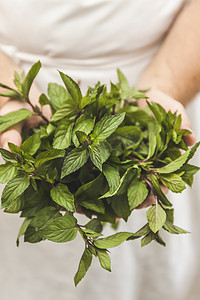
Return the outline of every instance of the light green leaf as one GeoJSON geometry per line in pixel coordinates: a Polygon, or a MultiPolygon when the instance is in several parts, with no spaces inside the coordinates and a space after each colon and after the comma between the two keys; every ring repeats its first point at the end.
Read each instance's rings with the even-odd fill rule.
{"type": "Polygon", "coordinates": [[[125,241],[130,237],[134,234],[133,233],[125,232],[120,232],[105,238],[101,238],[95,241],[94,240],[94,245],[98,248],[102,249],[111,248],[115,247],[119,245],[125,241]]]}
{"type": "Polygon", "coordinates": [[[159,134],[161,130],[161,125],[156,122],[153,119],[152,121],[148,123],[149,142],[149,150],[147,159],[151,158],[154,154],[158,145],[159,134]]]}
{"type": "Polygon", "coordinates": [[[116,190],[120,183],[120,175],[117,169],[110,165],[106,164],[104,164],[103,167],[103,173],[106,178],[107,181],[110,189],[110,193],[112,194],[116,190]]]}
{"type": "Polygon", "coordinates": [[[131,211],[133,209],[142,203],[146,198],[148,194],[148,189],[145,182],[141,181],[137,179],[138,180],[134,179],[136,180],[133,180],[129,187],[128,192],[128,200],[131,211]]]}
{"type": "Polygon", "coordinates": [[[79,142],[76,135],[76,132],[79,131],[83,132],[88,135],[92,130],[94,127],[95,119],[90,117],[91,116],[83,115],[77,119],[73,132],[72,139],[75,146],[77,147],[79,146],[79,142]]]}
{"type": "Polygon", "coordinates": [[[93,144],[94,145],[89,145],[88,150],[89,148],[89,152],[90,158],[94,165],[102,172],[102,162],[99,148],[98,146],[93,144]]]}
{"type": "Polygon", "coordinates": [[[117,69],[119,84],[122,91],[125,91],[130,90],[130,87],[127,79],[120,69],[117,69]]]}
{"type": "Polygon", "coordinates": [[[41,233],[42,238],[47,239],[54,242],[59,242],[59,243],[63,242],[67,242],[72,240],[76,237],[77,233],[77,229],[76,226],[77,220],[73,216],[67,215],[68,216],[60,217],[59,217],[55,219],[48,225],[43,229],[40,231],[41,233]]]}
{"type": "Polygon", "coordinates": [[[2,116],[0,116],[0,131],[3,131],[16,124],[20,122],[28,117],[29,117],[33,114],[27,109],[22,109],[12,112],[9,113],[2,116]]]}
{"type": "Polygon", "coordinates": [[[103,141],[110,136],[123,121],[125,117],[125,113],[121,113],[123,114],[119,114],[110,116],[106,116],[101,119],[95,126],[93,132],[92,130],[91,138],[93,142],[94,143],[98,143],[102,141],[103,141]]]}
{"type": "Polygon", "coordinates": [[[88,248],[85,249],[80,261],[77,273],[75,274],[74,281],[76,287],[77,285],[85,275],[91,264],[92,260],[92,255],[88,248]]]}
{"type": "Polygon", "coordinates": [[[28,97],[29,92],[32,84],[41,67],[41,62],[39,61],[37,62],[32,66],[22,83],[22,92],[25,97],[28,97]]]}
{"type": "Polygon", "coordinates": [[[172,205],[161,189],[160,184],[156,175],[152,174],[151,175],[147,177],[150,181],[154,189],[159,200],[166,206],[171,207],[172,205]]]}
{"type": "Polygon", "coordinates": [[[110,257],[107,252],[106,250],[98,250],[97,253],[100,264],[102,268],[110,272],[111,272],[111,261],[110,257]]]}
{"type": "Polygon", "coordinates": [[[87,161],[89,156],[88,152],[86,149],[84,150],[78,148],[73,150],[68,154],[63,163],[61,174],[61,178],[62,178],[76,171],[82,167],[87,161]]]}
{"type": "Polygon", "coordinates": [[[67,103],[70,98],[71,98],[67,90],[62,86],[56,83],[49,83],[48,86],[48,95],[52,104],[53,104],[56,109],[58,109],[62,106],[67,103]]]}
{"type": "Polygon", "coordinates": [[[5,164],[0,165],[0,183],[5,183],[12,179],[12,178],[16,176],[17,172],[17,171],[16,167],[9,163],[5,163],[5,164]]]}
{"type": "Polygon", "coordinates": [[[79,107],[81,102],[82,96],[81,90],[80,89],[78,85],[72,78],[65,74],[59,71],[61,77],[66,87],[74,102],[76,107],[79,107]]]}
{"type": "Polygon", "coordinates": [[[29,177],[25,175],[18,175],[9,181],[3,190],[1,199],[2,207],[3,208],[9,205],[10,204],[17,198],[29,187],[30,183],[30,177],[29,177]]]}
{"type": "Polygon", "coordinates": [[[167,221],[166,221],[164,225],[163,224],[163,229],[164,229],[172,234],[182,234],[191,233],[187,231],[177,226],[176,226],[173,224],[167,221]]]}
{"type": "Polygon", "coordinates": [[[155,240],[155,234],[152,232],[149,233],[142,238],[141,243],[141,247],[143,247],[147,245],[152,241],[155,240]]]}
{"type": "Polygon", "coordinates": [[[65,152],[64,150],[56,149],[49,149],[49,150],[42,152],[36,156],[36,165],[35,163],[36,168],[37,168],[43,164],[44,163],[51,160],[58,158],[63,157],[65,156],[65,152]]]}
{"type": "Polygon", "coordinates": [[[70,122],[66,122],[66,124],[61,124],[58,126],[54,136],[53,145],[54,148],[59,149],[66,149],[70,146],[71,142],[71,138],[72,134],[73,123],[70,124],[70,122]]]}
{"type": "Polygon", "coordinates": [[[193,175],[200,170],[200,168],[196,166],[188,164],[185,164],[180,170],[180,171],[184,171],[184,175],[183,173],[182,178],[189,186],[192,186],[193,180],[193,175]]]}
{"type": "Polygon", "coordinates": [[[181,193],[186,187],[184,182],[181,177],[176,174],[165,174],[161,176],[160,175],[160,179],[164,185],[172,191],[172,192],[177,193],[181,193]]]}
{"type": "Polygon", "coordinates": [[[52,188],[50,193],[52,198],[56,203],[65,208],[66,208],[67,211],[75,212],[74,198],[73,194],[69,191],[67,186],[61,183],[59,183],[53,189],[52,188]]]}
{"type": "Polygon", "coordinates": [[[29,155],[34,155],[37,151],[39,148],[41,144],[41,141],[39,133],[36,133],[34,134],[24,141],[21,147],[22,150],[26,153],[31,154],[29,155]]]}
{"type": "Polygon", "coordinates": [[[55,122],[60,120],[66,117],[70,118],[71,117],[76,115],[76,111],[74,106],[70,103],[65,103],[67,104],[64,104],[55,112],[50,121],[51,122],[55,122]]]}
{"type": "Polygon", "coordinates": [[[166,220],[166,214],[164,210],[162,208],[157,202],[156,205],[151,206],[148,210],[147,213],[147,217],[149,224],[150,229],[155,233],[159,230],[161,229],[164,224],[166,220]]]}
{"type": "Polygon", "coordinates": [[[16,100],[20,100],[20,101],[24,102],[24,99],[21,95],[21,94],[14,90],[10,89],[5,91],[4,91],[0,93],[0,96],[6,97],[16,100]]]}

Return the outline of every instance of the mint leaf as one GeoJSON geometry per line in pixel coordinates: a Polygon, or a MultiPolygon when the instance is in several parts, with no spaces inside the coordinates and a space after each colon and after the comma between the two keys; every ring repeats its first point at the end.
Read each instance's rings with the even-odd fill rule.
{"type": "Polygon", "coordinates": [[[115,136],[116,134],[121,141],[122,141],[125,146],[125,147],[130,148],[136,149],[139,145],[143,137],[143,134],[140,128],[136,126],[124,126],[117,128],[115,132],[115,136]]]}
{"type": "Polygon", "coordinates": [[[65,151],[64,150],[56,149],[49,149],[49,150],[42,152],[36,156],[36,165],[35,163],[36,168],[37,168],[42,165],[42,164],[46,162],[57,158],[64,157],[65,153],[65,151]]]}
{"type": "Polygon", "coordinates": [[[148,189],[145,182],[138,180],[133,180],[129,187],[128,192],[128,200],[130,208],[130,210],[132,210],[142,203],[146,198],[148,194],[148,189]]]}
{"type": "Polygon", "coordinates": [[[16,124],[20,122],[28,117],[29,117],[33,114],[27,109],[22,109],[12,112],[9,113],[2,116],[0,116],[0,131],[3,131],[16,124]]]}
{"type": "Polygon", "coordinates": [[[90,117],[91,116],[83,115],[77,119],[75,126],[73,130],[72,140],[75,146],[77,147],[79,146],[79,142],[76,135],[76,132],[79,131],[83,132],[88,135],[92,130],[94,126],[95,122],[95,119],[90,117]]]}
{"type": "Polygon", "coordinates": [[[17,162],[17,155],[13,153],[12,153],[9,151],[2,148],[0,148],[0,152],[4,160],[9,162],[13,163],[17,162]]]}
{"type": "Polygon", "coordinates": [[[97,254],[101,267],[106,270],[110,272],[111,272],[111,261],[110,257],[107,252],[106,250],[99,250],[98,248],[97,254]]]}
{"type": "Polygon", "coordinates": [[[182,178],[189,186],[192,186],[193,180],[193,175],[197,173],[195,172],[198,172],[200,168],[196,166],[188,164],[185,164],[180,170],[180,171],[184,171],[184,175],[183,173],[182,178]]]}
{"type": "Polygon", "coordinates": [[[89,148],[89,152],[90,158],[94,165],[101,171],[102,171],[102,163],[99,147],[96,145],[89,145],[88,150],[89,148]]]}
{"type": "Polygon", "coordinates": [[[125,192],[124,194],[116,195],[109,199],[111,201],[111,205],[113,209],[117,216],[123,218],[126,222],[131,213],[128,201],[128,198],[125,192]]]}
{"type": "Polygon", "coordinates": [[[25,175],[17,175],[17,176],[9,181],[3,190],[1,199],[2,207],[3,208],[9,205],[10,204],[17,198],[29,187],[30,183],[30,177],[29,177],[25,175]]]}
{"type": "Polygon", "coordinates": [[[189,233],[189,232],[177,226],[176,226],[168,221],[167,220],[163,226],[163,230],[164,229],[172,234],[184,234],[189,233]]]}
{"type": "Polygon", "coordinates": [[[5,183],[12,179],[12,178],[16,176],[17,172],[17,171],[16,167],[9,163],[5,163],[5,164],[0,165],[0,183],[5,183]]]}
{"type": "Polygon", "coordinates": [[[63,184],[59,183],[53,189],[52,188],[50,193],[52,198],[56,203],[65,208],[66,208],[67,211],[75,212],[74,198],[73,194],[69,191],[67,186],[63,184]]]}
{"type": "Polygon", "coordinates": [[[62,86],[56,83],[49,83],[48,86],[48,95],[50,99],[51,102],[56,109],[58,109],[63,105],[68,102],[69,99],[71,98],[69,94],[66,89],[62,86]]]}
{"type": "Polygon", "coordinates": [[[142,238],[141,243],[141,247],[143,247],[147,245],[152,241],[155,240],[155,234],[152,232],[149,233],[142,238]]]}
{"type": "Polygon", "coordinates": [[[61,174],[61,178],[62,178],[74,172],[79,169],[87,162],[89,155],[86,149],[84,150],[78,148],[73,150],[68,154],[63,163],[61,174]]]}
{"type": "Polygon", "coordinates": [[[41,67],[41,64],[39,60],[38,62],[37,62],[32,66],[22,83],[22,92],[24,96],[24,97],[28,97],[29,92],[32,84],[41,67]]]}
{"type": "Polygon", "coordinates": [[[76,237],[77,233],[77,229],[76,226],[77,220],[73,216],[67,215],[68,216],[59,217],[55,219],[48,225],[43,229],[40,231],[43,239],[47,239],[51,241],[60,243],[67,242],[72,240],[76,237]]]}
{"type": "Polygon", "coordinates": [[[108,116],[103,117],[95,126],[93,132],[92,130],[91,139],[95,144],[100,142],[103,141],[110,136],[123,121],[125,117],[125,113],[124,113],[116,115],[108,116]]]}
{"type": "Polygon", "coordinates": [[[120,232],[105,238],[101,238],[95,241],[94,240],[94,244],[97,248],[102,249],[111,248],[115,247],[119,245],[128,239],[134,233],[124,232],[120,232]]]}
{"type": "Polygon", "coordinates": [[[92,260],[92,255],[88,248],[85,249],[80,261],[77,273],[75,274],[74,281],[76,287],[77,285],[85,275],[91,264],[92,260]]]}
{"type": "Polygon", "coordinates": [[[149,224],[150,229],[155,233],[159,230],[161,229],[164,224],[166,220],[166,214],[164,210],[162,208],[157,202],[156,205],[151,206],[148,210],[147,213],[147,217],[149,224]]]}
{"type": "Polygon", "coordinates": [[[112,165],[104,164],[103,167],[103,173],[106,178],[107,181],[110,189],[110,193],[112,194],[116,190],[120,183],[120,175],[117,169],[111,166],[112,165]]]}
{"type": "Polygon", "coordinates": [[[54,136],[53,145],[54,148],[59,149],[66,149],[70,146],[71,142],[72,133],[73,123],[70,124],[70,122],[66,122],[65,124],[61,124],[58,126],[54,136]]]}
{"type": "Polygon", "coordinates": [[[39,148],[41,144],[40,134],[36,133],[34,134],[24,141],[21,147],[22,150],[26,153],[31,154],[29,155],[34,155],[37,151],[39,148]]]}
{"type": "Polygon", "coordinates": [[[76,107],[79,107],[82,97],[82,94],[80,89],[78,85],[72,78],[65,74],[59,71],[61,77],[66,87],[74,102],[76,107]]]}
{"type": "Polygon", "coordinates": [[[130,88],[128,81],[125,76],[120,69],[117,69],[117,71],[119,82],[120,87],[122,91],[126,91],[128,90],[129,92],[130,88]]]}
{"type": "Polygon", "coordinates": [[[76,111],[75,110],[74,105],[73,105],[70,103],[65,103],[67,104],[63,104],[53,115],[50,121],[51,122],[56,122],[66,117],[70,118],[71,117],[75,116],[76,115],[76,111]]]}
{"type": "Polygon", "coordinates": [[[19,244],[19,240],[22,235],[24,235],[24,234],[26,231],[31,221],[31,219],[25,219],[22,224],[18,234],[16,242],[18,248],[19,244]]]}
{"type": "Polygon", "coordinates": [[[165,174],[161,176],[160,175],[160,179],[164,185],[168,188],[173,192],[178,193],[182,192],[186,187],[184,182],[181,177],[176,174],[165,174]]]}
{"type": "Polygon", "coordinates": [[[101,223],[98,219],[94,218],[95,219],[90,220],[84,227],[88,229],[90,229],[98,233],[101,233],[103,228],[101,223]]]}
{"type": "Polygon", "coordinates": [[[154,154],[158,145],[159,134],[161,130],[161,125],[152,120],[152,121],[148,123],[149,142],[149,150],[147,159],[151,158],[154,154]]]}

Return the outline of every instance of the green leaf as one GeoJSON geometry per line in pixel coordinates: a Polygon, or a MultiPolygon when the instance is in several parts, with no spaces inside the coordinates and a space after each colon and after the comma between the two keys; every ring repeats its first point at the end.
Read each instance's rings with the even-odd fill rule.
{"type": "Polygon", "coordinates": [[[109,199],[111,201],[111,205],[113,209],[116,214],[117,215],[122,218],[126,221],[127,221],[131,213],[128,201],[128,198],[126,193],[123,194],[117,195],[115,195],[109,199]]]}
{"type": "Polygon", "coordinates": [[[140,229],[129,238],[127,239],[129,240],[133,240],[139,238],[148,234],[152,231],[151,230],[148,223],[146,224],[140,229]]]}
{"type": "Polygon", "coordinates": [[[98,147],[99,149],[102,162],[102,163],[106,162],[109,157],[110,157],[112,149],[111,145],[106,141],[102,142],[98,145],[98,147]]]}
{"type": "Polygon", "coordinates": [[[141,243],[141,247],[143,247],[147,245],[152,241],[155,240],[155,234],[152,232],[149,233],[142,238],[141,243]]]}
{"type": "Polygon", "coordinates": [[[74,198],[73,194],[69,191],[67,186],[61,183],[59,183],[52,189],[51,190],[51,196],[54,201],[55,202],[61,206],[65,208],[66,208],[67,211],[75,212],[74,198]]]}
{"type": "Polygon", "coordinates": [[[102,141],[103,141],[110,136],[123,121],[125,117],[125,113],[121,113],[123,114],[119,114],[110,116],[106,116],[101,119],[95,126],[93,132],[92,130],[91,138],[94,144],[101,142],[102,141]]]}
{"type": "Polygon", "coordinates": [[[165,119],[167,114],[163,107],[161,106],[157,103],[151,102],[151,103],[147,101],[148,106],[153,113],[155,117],[158,121],[160,123],[165,119]]]}
{"type": "Polygon", "coordinates": [[[2,205],[2,209],[10,204],[17,198],[29,187],[30,183],[30,177],[29,177],[25,175],[17,175],[17,176],[10,180],[5,187],[2,193],[1,201],[2,205]]]}
{"type": "Polygon", "coordinates": [[[21,86],[21,81],[20,76],[15,70],[14,75],[14,83],[16,87],[17,87],[20,92],[22,87],[21,86]]]}
{"type": "Polygon", "coordinates": [[[11,153],[11,152],[2,148],[0,148],[0,152],[4,160],[9,162],[13,163],[17,162],[17,155],[15,153],[11,153]]]}
{"type": "Polygon", "coordinates": [[[98,249],[97,253],[100,264],[102,268],[110,272],[111,272],[111,261],[110,257],[107,252],[106,250],[100,250],[98,249]]]}
{"type": "Polygon", "coordinates": [[[21,95],[21,94],[14,90],[10,89],[5,91],[4,91],[0,93],[0,96],[7,97],[11,99],[17,100],[24,101],[24,99],[21,95]]]}
{"type": "Polygon", "coordinates": [[[0,131],[3,131],[16,124],[20,122],[28,117],[29,117],[33,114],[27,109],[22,109],[12,112],[9,113],[2,116],[0,116],[0,131]]]}
{"type": "Polygon", "coordinates": [[[120,87],[122,91],[126,91],[131,89],[130,88],[128,81],[125,76],[120,69],[117,69],[118,78],[120,87]]]}
{"type": "Polygon", "coordinates": [[[65,74],[59,71],[61,77],[66,87],[74,102],[77,108],[78,106],[79,108],[82,97],[82,94],[80,89],[78,85],[72,78],[65,74]]]}
{"type": "Polygon", "coordinates": [[[48,86],[48,95],[52,104],[53,104],[56,109],[58,109],[62,106],[67,103],[70,98],[71,98],[67,90],[62,86],[56,83],[49,83],[48,86]]]}
{"type": "Polygon", "coordinates": [[[75,146],[77,147],[79,146],[79,142],[76,135],[76,132],[79,131],[83,132],[88,135],[92,131],[93,127],[94,129],[95,119],[90,117],[90,116],[85,115],[81,115],[77,120],[73,131],[72,140],[75,146]]]}
{"type": "Polygon", "coordinates": [[[101,233],[103,228],[101,223],[98,219],[94,218],[88,222],[84,227],[88,229],[90,229],[98,233],[101,233]]]}
{"type": "Polygon", "coordinates": [[[49,149],[49,150],[42,152],[36,156],[36,165],[35,163],[36,168],[37,168],[43,164],[44,163],[51,160],[58,158],[63,157],[65,156],[65,152],[64,150],[56,149],[49,149]]]}
{"type": "Polygon", "coordinates": [[[176,226],[173,224],[167,221],[166,221],[164,225],[163,224],[163,229],[164,229],[172,234],[182,234],[191,233],[187,231],[177,226],[176,226]]]}
{"type": "Polygon", "coordinates": [[[143,135],[142,131],[139,127],[135,126],[123,126],[116,129],[115,133],[127,148],[131,148],[136,149],[140,143],[143,137],[143,135]]]}
{"type": "Polygon", "coordinates": [[[94,240],[94,244],[97,248],[102,249],[111,248],[115,247],[119,245],[125,241],[130,237],[134,234],[133,233],[125,232],[120,232],[113,235],[109,236],[105,238],[101,238],[95,241],[94,240]]]}
{"type": "Polygon", "coordinates": [[[33,227],[29,225],[24,234],[24,242],[34,243],[38,243],[38,242],[42,241],[42,236],[41,238],[40,232],[36,231],[37,230],[33,227]]]}
{"type": "Polygon", "coordinates": [[[188,164],[185,164],[180,170],[180,171],[184,171],[184,175],[183,173],[182,178],[189,186],[192,186],[193,180],[193,175],[200,170],[200,168],[196,166],[188,164]]]}
{"type": "Polygon", "coordinates": [[[31,154],[29,155],[34,155],[37,151],[39,148],[41,144],[41,141],[39,133],[36,133],[34,134],[24,141],[21,147],[22,150],[26,153],[31,154]]]}
{"type": "Polygon", "coordinates": [[[70,124],[70,122],[66,122],[66,124],[61,124],[58,126],[54,136],[53,145],[54,148],[59,149],[66,149],[70,146],[71,142],[71,138],[72,134],[73,123],[70,124]]]}
{"type": "Polygon", "coordinates": [[[73,216],[67,215],[68,216],[59,217],[55,219],[48,225],[43,229],[41,230],[41,234],[42,238],[47,239],[54,242],[58,242],[61,243],[70,241],[74,239],[75,238],[77,234],[77,230],[76,226],[77,220],[73,216]]]}
{"type": "Polygon", "coordinates": [[[120,175],[117,169],[110,165],[106,164],[104,164],[103,167],[103,173],[106,178],[107,181],[110,189],[110,193],[112,194],[116,190],[120,183],[120,175]]]}
{"type": "Polygon", "coordinates": [[[161,189],[160,184],[156,175],[151,174],[148,178],[150,181],[159,200],[165,205],[169,207],[173,206],[172,205],[165,195],[161,189]]]}
{"type": "Polygon", "coordinates": [[[152,121],[148,123],[149,142],[149,150],[147,159],[151,158],[154,154],[158,145],[159,134],[161,130],[161,125],[152,120],[152,121]]]}
{"type": "Polygon", "coordinates": [[[12,178],[16,176],[17,172],[17,171],[16,167],[9,163],[5,163],[5,164],[0,165],[0,183],[5,183],[12,179],[12,178]]]}
{"type": "Polygon", "coordinates": [[[102,172],[102,162],[99,148],[98,146],[93,144],[94,145],[89,145],[88,150],[89,148],[89,152],[90,158],[94,165],[102,172]]]}
{"type": "Polygon", "coordinates": [[[92,260],[92,255],[88,248],[85,249],[80,261],[77,273],[75,274],[74,281],[76,287],[77,285],[85,275],[91,264],[92,260]]]}
{"type": "Polygon", "coordinates": [[[186,187],[184,182],[181,177],[176,174],[165,174],[161,176],[160,175],[160,179],[164,185],[172,191],[172,192],[177,193],[181,193],[186,187]]]}
{"type": "Polygon", "coordinates": [[[61,174],[61,178],[62,178],[76,171],[82,167],[87,161],[89,156],[88,152],[86,149],[84,150],[78,148],[73,150],[68,154],[63,163],[61,174]]]}
{"type": "Polygon", "coordinates": [[[76,115],[76,111],[74,107],[75,106],[70,103],[65,103],[67,104],[64,104],[55,112],[50,121],[51,122],[56,122],[66,117],[70,118],[71,117],[75,116],[76,115]]]}
{"type": "Polygon", "coordinates": [[[180,169],[187,161],[193,148],[192,148],[188,150],[178,158],[167,165],[161,168],[154,169],[154,171],[155,171],[161,174],[165,174],[174,172],[180,169]]]}
{"type": "Polygon", "coordinates": [[[31,219],[25,219],[22,224],[18,234],[16,242],[18,248],[19,244],[19,239],[23,234],[24,236],[24,234],[26,231],[31,221],[31,219]]]}
{"type": "Polygon", "coordinates": [[[39,61],[37,62],[32,66],[22,83],[22,92],[24,96],[24,97],[28,97],[29,92],[32,84],[41,67],[41,62],[39,61]]]}
{"type": "Polygon", "coordinates": [[[164,210],[162,208],[157,202],[156,205],[151,206],[148,210],[147,213],[147,217],[149,224],[149,226],[154,233],[161,229],[164,224],[166,220],[166,214],[164,210]]]}
{"type": "Polygon", "coordinates": [[[37,232],[38,232],[43,229],[48,225],[55,219],[62,216],[60,212],[59,212],[57,208],[50,206],[48,206],[41,209],[41,210],[37,212],[31,220],[31,224],[30,225],[35,228],[37,232]]]}
{"type": "Polygon", "coordinates": [[[138,180],[134,179],[136,180],[133,180],[129,187],[128,192],[128,200],[131,211],[132,210],[142,203],[147,197],[148,193],[148,189],[145,182],[138,180]]]}

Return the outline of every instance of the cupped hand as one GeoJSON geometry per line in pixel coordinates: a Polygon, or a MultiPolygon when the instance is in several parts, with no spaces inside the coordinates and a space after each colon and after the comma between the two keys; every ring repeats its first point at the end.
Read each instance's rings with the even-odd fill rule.
{"type": "MultiPolygon", "coordinates": [[[[8,142],[10,142],[20,147],[22,141],[21,134],[22,129],[23,125],[26,129],[37,127],[39,123],[43,122],[42,118],[38,116],[32,116],[19,123],[0,133],[0,147],[1,147],[9,151],[10,151],[8,144],[8,142]]],[[[2,102],[0,98],[0,101],[2,104],[0,108],[0,115],[4,115],[11,112],[26,108],[32,111],[32,110],[29,104],[20,101],[14,100],[12,100],[8,98],[4,98],[3,97],[2,102]]],[[[30,94],[30,99],[32,103],[35,107],[35,105],[41,106],[39,104],[39,99],[40,93],[37,87],[33,86],[33,87],[30,94]]],[[[49,119],[50,117],[50,110],[48,106],[43,106],[42,111],[46,118],[49,119]]]]}

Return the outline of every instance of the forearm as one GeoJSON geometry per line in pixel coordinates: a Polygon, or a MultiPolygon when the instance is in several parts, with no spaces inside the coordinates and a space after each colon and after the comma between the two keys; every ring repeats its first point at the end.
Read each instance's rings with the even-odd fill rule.
{"type": "Polygon", "coordinates": [[[200,0],[194,0],[184,8],[177,18],[170,31],[155,57],[147,68],[143,73],[139,81],[139,86],[143,88],[150,87],[161,91],[165,93],[185,105],[189,102],[200,89],[200,0]]]}

